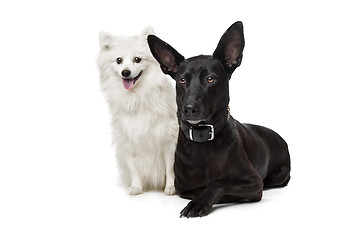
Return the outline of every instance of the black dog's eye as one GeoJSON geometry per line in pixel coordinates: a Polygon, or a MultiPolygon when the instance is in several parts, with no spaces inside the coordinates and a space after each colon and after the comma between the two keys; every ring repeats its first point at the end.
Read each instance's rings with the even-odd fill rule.
{"type": "Polygon", "coordinates": [[[116,60],[117,64],[121,64],[122,62],[122,58],[118,57],[116,60]]]}
{"type": "Polygon", "coordinates": [[[137,57],[135,57],[134,61],[135,63],[139,63],[143,60],[141,58],[137,57]]]}
{"type": "Polygon", "coordinates": [[[207,82],[212,83],[215,81],[215,78],[211,76],[209,76],[206,78],[207,82]]]}
{"type": "Polygon", "coordinates": [[[180,84],[185,84],[186,83],[186,79],[184,78],[182,78],[179,80],[180,84]]]}

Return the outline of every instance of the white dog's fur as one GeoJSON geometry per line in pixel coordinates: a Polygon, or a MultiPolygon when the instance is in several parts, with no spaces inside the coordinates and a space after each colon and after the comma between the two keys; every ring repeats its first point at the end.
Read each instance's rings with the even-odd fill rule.
{"type": "Polygon", "coordinates": [[[100,72],[101,87],[109,106],[112,119],[113,140],[116,147],[116,155],[122,175],[123,182],[128,188],[128,192],[132,195],[139,194],[148,189],[162,189],[166,195],[175,195],[173,166],[178,130],[176,111],[175,90],[171,81],[163,74],[158,63],[153,57],[147,44],[147,35],[153,34],[152,27],[144,28],[143,34],[136,36],[117,36],[102,32],[100,34],[100,52],[98,58],[98,65],[100,72]],[[134,78],[142,72],[140,77],[130,89],[126,89],[122,74],[122,70],[131,70],[130,78],[134,78]],[[119,56],[123,61],[119,64],[116,60],[119,56]],[[135,60],[136,56],[142,60],[138,64],[135,60]]]}

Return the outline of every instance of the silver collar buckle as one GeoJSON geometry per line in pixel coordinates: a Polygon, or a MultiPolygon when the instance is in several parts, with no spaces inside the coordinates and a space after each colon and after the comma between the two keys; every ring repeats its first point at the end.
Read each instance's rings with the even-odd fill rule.
{"type": "MultiPolygon", "coordinates": [[[[210,141],[214,139],[215,132],[214,131],[214,126],[210,124],[199,124],[196,126],[203,127],[209,127],[210,129],[209,134],[209,138],[206,140],[210,141]]],[[[189,136],[190,140],[194,141],[193,136],[193,128],[194,127],[190,126],[189,131],[189,136]]]]}

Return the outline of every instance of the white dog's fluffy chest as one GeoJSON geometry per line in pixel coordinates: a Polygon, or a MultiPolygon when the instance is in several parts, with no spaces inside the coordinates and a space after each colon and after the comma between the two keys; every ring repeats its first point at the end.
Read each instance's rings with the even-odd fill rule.
{"type": "MultiPolygon", "coordinates": [[[[177,131],[173,131],[178,128],[174,116],[169,120],[169,115],[172,113],[157,113],[152,109],[144,109],[131,112],[119,111],[114,113],[112,122],[113,126],[113,136],[115,141],[123,144],[124,146],[131,145],[137,146],[148,149],[152,148],[159,149],[159,145],[169,142],[177,135],[177,131]]],[[[169,108],[169,106],[157,106],[164,109],[169,108]]]]}

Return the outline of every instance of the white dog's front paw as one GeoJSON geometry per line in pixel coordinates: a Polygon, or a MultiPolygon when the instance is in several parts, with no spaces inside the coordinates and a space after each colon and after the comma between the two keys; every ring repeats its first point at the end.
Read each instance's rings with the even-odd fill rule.
{"type": "Polygon", "coordinates": [[[170,185],[172,186],[167,186],[164,191],[165,194],[170,196],[171,195],[175,195],[176,193],[176,191],[174,185],[170,185]]]}
{"type": "Polygon", "coordinates": [[[128,186],[128,190],[127,188],[129,194],[132,195],[138,195],[143,193],[143,188],[139,186],[130,186],[129,188],[128,186]]]}

